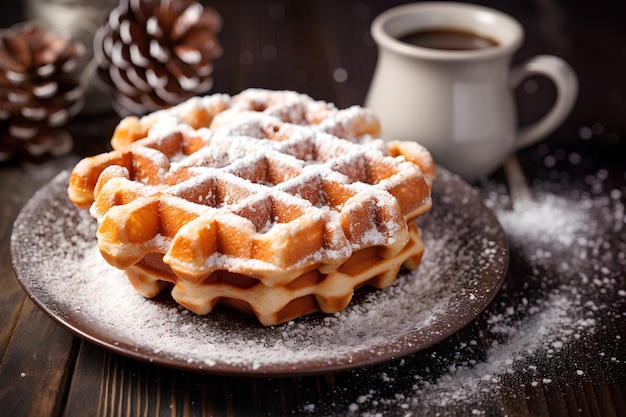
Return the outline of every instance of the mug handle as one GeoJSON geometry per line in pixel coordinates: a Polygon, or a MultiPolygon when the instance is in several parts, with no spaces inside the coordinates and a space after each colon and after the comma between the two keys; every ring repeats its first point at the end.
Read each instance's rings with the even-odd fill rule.
{"type": "Polygon", "coordinates": [[[511,74],[511,87],[516,88],[525,79],[532,75],[542,75],[547,77],[555,84],[557,96],[556,101],[548,113],[536,122],[520,128],[514,146],[516,150],[528,146],[545,137],[558,127],[570,113],[576,101],[578,94],[578,79],[572,67],[561,58],[550,55],[537,55],[519,66],[512,69],[511,74]]]}

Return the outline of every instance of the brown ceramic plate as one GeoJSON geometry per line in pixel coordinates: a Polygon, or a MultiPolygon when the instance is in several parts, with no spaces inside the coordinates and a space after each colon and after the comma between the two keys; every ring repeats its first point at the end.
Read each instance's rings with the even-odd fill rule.
{"type": "Polygon", "coordinates": [[[477,317],[493,298],[501,285],[508,265],[508,249],[505,236],[494,214],[484,206],[476,192],[459,178],[440,168],[433,192],[433,209],[418,220],[426,249],[422,265],[414,272],[403,271],[393,286],[385,290],[359,290],[347,310],[335,315],[312,315],[279,326],[264,327],[245,317],[221,309],[201,318],[178,307],[166,295],[152,300],[143,299],[129,285],[124,275],[104,262],[96,249],[95,223],[87,212],[76,209],[66,197],[68,172],[62,173],[39,191],[26,205],[15,222],[11,243],[12,260],[20,283],[36,304],[52,318],[81,337],[104,348],[132,358],[182,370],[233,375],[255,375],[278,376],[324,373],[353,368],[400,358],[430,346],[453,334],[477,317]]]}

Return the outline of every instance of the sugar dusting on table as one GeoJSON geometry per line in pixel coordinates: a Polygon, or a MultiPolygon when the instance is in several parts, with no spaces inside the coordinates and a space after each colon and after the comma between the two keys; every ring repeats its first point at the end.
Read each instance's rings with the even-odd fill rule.
{"type": "MultiPolygon", "coordinates": [[[[506,190],[489,184],[484,190],[486,204],[495,211],[509,239],[512,252],[512,263],[529,266],[525,274],[526,282],[522,288],[514,287],[506,282],[499,295],[483,314],[488,332],[455,347],[449,355],[431,353],[427,367],[420,366],[420,354],[380,369],[379,381],[363,384],[370,388],[348,402],[346,414],[367,417],[391,414],[409,416],[447,414],[450,406],[467,410],[473,415],[501,414],[505,409],[494,409],[499,402],[493,400],[502,390],[522,399],[526,390],[549,389],[549,384],[569,384],[582,378],[598,363],[624,364],[626,353],[623,338],[610,329],[612,322],[626,319],[626,217],[621,192],[616,189],[605,191],[599,185],[605,176],[586,179],[593,184],[593,193],[562,192],[560,198],[549,191],[551,184],[534,184],[533,200],[517,206],[514,212],[506,190]],[[607,348],[596,357],[582,358],[569,355],[573,343],[594,346],[608,335],[614,339],[602,342],[607,348]],[[411,360],[412,368],[406,365],[411,360]]],[[[323,404],[307,404],[305,410],[319,412],[323,404]]],[[[324,411],[331,415],[338,410],[324,411]]]]}
{"type": "MultiPolygon", "coordinates": [[[[569,347],[575,343],[593,343],[604,334],[606,320],[623,320],[626,302],[625,268],[626,262],[626,217],[621,193],[617,190],[591,194],[575,193],[567,197],[557,197],[536,184],[533,191],[534,200],[512,212],[505,190],[496,188],[485,191],[486,203],[495,211],[509,239],[513,255],[512,262],[531,266],[524,271],[526,283],[522,289],[506,284],[482,316],[487,331],[457,345],[448,353],[441,349],[429,350],[364,371],[356,370],[349,372],[363,392],[349,399],[338,385],[332,401],[304,401],[297,414],[358,415],[366,417],[380,415],[434,415],[450,406],[462,405],[474,415],[489,415],[485,399],[502,389],[518,386],[520,391],[545,388],[561,379],[586,378],[589,364],[568,358],[569,347]],[[426,357],[429,366],[421,365],[426,357]]],[[[360,348],[361,340],[369,335],[366,327],[354,332],[355,316],[361,324],[368,310],[350,309],[343,313],[326,317],[315,324],[315,329],[298,321],[268,329],[272,339],[256,334],[244,342],[233,340],[229,332],[221,333],[210,327],[213,320],[203,320],[174,305],[160,304],[143,298],[134,292],[121,272],[112,269],[102,261],[95,247],[92,219],[85,213],[77,226],[78,235],[69,240],[60,236],[49,239],[52,251],[66,257],[62,263],[79,282],[55,282],[54,290],[73,299],[75,308],[89,310],[87,316],[107,314],[105,318],[113,328],[124,330],[120,336],[132,340],[158,340],[152,347],[157,354],[160,349],[179,351],[191,361],[204,360],[203,366],[212,366],[221,349],[229,349],[230,361],[247,363],[251,352],[256,353],[259,367],[274,360],[284,360],[287,351],[295,363],[312,355],[347,354],[360,348]],[[194,343],[200,340],[202,351],[194,351],[194,343]],[[217,356],[207,354],[212,348],[217,349],[217,356]],[[84,293],[74,292],[78,283],[84,293]],[[336,351],[338,346],[345,346],[345,351],[336,351]]],[[[442,303],[429,297],[415,308],[416,291],[438,294],[438,282],[431,279],[438,269],[440,260],[429,258],[428,253],[463,252],[453,236],[429,233],[425,238],[430,248],[420,269],[423,279],[417,273],[413,286],[397,285],[385,291],[392,293],[393,305],[381,305],[386,301],[372,293],[370,302],[378,308],[396,308],[423,312],[417,319],[425,323],[436,318],[442,303]]],[[[594,362],[624,362],[624,340],[616,339],[613,350],[605,349],[594,362]]],[[[392,327],[402,325],[396,314],[377,315],[376,319],[392,327]]],[[[58,217],[50,220],[62,231],[68,220],[58,217]]],[[[450,217],[438,219],[455,224],[458,231],[463,220],[450,217]]],[[[43,268],[53,271],[60,266],[58,259],[43,268]]],[[[33,260],[48,262],[48,257],[33,253],[33,260]]],[[[238,332],[251,323],[242,321],[238,332]]],[[[489,252],[489,242],[485,242],[482,250],[489,252]]],[[[469,291],[468,300],[477,295],[469,291]]]]}

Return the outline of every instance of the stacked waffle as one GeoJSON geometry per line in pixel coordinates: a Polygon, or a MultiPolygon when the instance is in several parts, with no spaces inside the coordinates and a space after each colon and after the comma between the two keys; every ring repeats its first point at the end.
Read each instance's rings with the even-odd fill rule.
{"type": "Polygon", "coordinates": [[[169,287],[175,301],[197,314],[207,314],[218,304],[256,316],[263,325],[273,325],[315,312],[335,313],[347,307],[355,288],[367,285],[382,289],[393,283],[401,267],[417,268],[424,249],[414,219],[431,208],[430,190],[434,174],[432,158],[421,146],[411,142],[385,142],[370,138],[379,134],[377,119],[367,110],[360,107],[344,109],[291,92],[247,90],[235,96],[215,95],[196,99],[144,117],[123,119],[113,136],[111,152],[84,159],[75,168],[70,178],[69,197],[79,207],[88,208],[99,223],[97,235],[100,251],[108,262],[126,272],[132,285],[144,296],[152,297],[169,287]]]}

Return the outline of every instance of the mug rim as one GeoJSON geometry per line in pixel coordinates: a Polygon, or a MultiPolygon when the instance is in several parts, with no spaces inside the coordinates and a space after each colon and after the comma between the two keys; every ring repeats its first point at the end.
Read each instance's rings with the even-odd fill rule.
{"type": "MultiPolygon", "coordinates": [[[[450,1],[433,1],[425,2],[409,3],[391,8],[383,12],[374,19],[371,26],[371,34],[377,44],[405,56],[419,57],[447,61],[464,60],[479,60],[511,54],[519,48],[524,38],[524,30],[521,24],[513,17],[496,9],[480,5],[450,1]],[[480,14],[484,17],[490,16],[509,26],[512,31],[508,39],[502,42],[502,37],[484,33],[477,33],[481,35],[490,36],[498,41],[498,46],[488,48],[471,50],[443,50],[417,46],[400,41],[396,36],[401,36],[411,31],[407,30],[403,33],[389,33],[389,23],[404,18],[409,14],[421,14],[427,12],[440,14],[450,14],[459,12],[480,14]]],[[[434,25],[428,26],[424,25],[423,28],[474,29],[469,27],[453,27],[444,24],[434,25]]]]}

